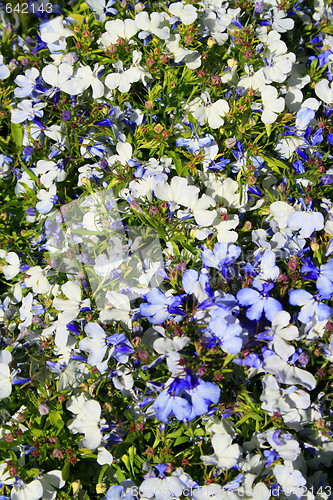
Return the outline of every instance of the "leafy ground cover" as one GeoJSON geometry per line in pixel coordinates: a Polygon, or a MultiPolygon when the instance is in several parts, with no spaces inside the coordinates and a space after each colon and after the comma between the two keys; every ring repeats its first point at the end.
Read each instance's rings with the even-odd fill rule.
{"type": "Polygon", "coordinates": [[[277,1],[213,0],[150,3],[112,0],[60,1],[31,0],[24,2],[0,2],[0,199],[0,290],[1,349],[0,354],[0,499],[22,500],[80,499],[84,500],[261,499],[332,499],[332,468],[333,252],[332,149],[333,139],[333,4],[322,0],[277,1]]]}

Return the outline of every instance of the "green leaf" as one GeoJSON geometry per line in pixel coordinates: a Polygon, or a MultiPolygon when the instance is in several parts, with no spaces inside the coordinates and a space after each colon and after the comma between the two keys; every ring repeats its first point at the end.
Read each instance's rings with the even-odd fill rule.
{"type": "Polygon", "coordinates": [[[283,170],[288,168],[288,166],[281,161],[275,158],[271,158],[263,155],[261,153],[261,157],[265,160],[267,164],[272,170],[276,172],[280,175],[282,173],[280,169],[284,169],[283,170]]]}
{"type": "Polygon", "coordinates": [[[50,412],[48,416],[48,419],[53,427],[55,427],[60,430],[61,429],[64,427],[64,423],[61,416],[60,412],[54,410],[50,412]]]}
{"type": "Polygon", "coordinates": [[[257,414],[255,413],[249,413],[245,415],[237,422],[237,425],[239,425],[248,420],[251,419],[258,421],[258,422],[263,420],[264,419],[257,414]]]}
{"type": "Polygon", "coordinates": [[[62,477],[64,481],[67,481],[69,478],[70,467],[70,463],[68,461],[64,466],[62,470],[62,477]]]}
{"type": "Polygon", "coordinates": [[[271,133],[272,127],[272,125],[270,124],[265,124],[266,133],[269,138],[271,133]]]}
{"type": "Polygon", "coordinates": [[[23,126],[20,124],[11,123],[11,134],[14,141],[16,145],[19,149],[21,149],[23,142],[23,126]]]}
{"type": "Polygon", "coordinates": [[[177,438],[174,443],[174,446],[176,446],[185,442],[188,442],[189,440],[190,439],[186,436],[182,436],[178,438],[177,438]]]}

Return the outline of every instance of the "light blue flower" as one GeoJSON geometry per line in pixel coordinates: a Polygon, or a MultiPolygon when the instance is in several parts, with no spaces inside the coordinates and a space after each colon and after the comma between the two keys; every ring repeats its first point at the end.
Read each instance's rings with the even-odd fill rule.
{"type": "Polygon", "coordinates": [[[146,317],[150,323],[155,324],[160,324],[164,322],[169,316],[169,314],[186,315],[186,313],[178,307],[181,303],[181,297],[177,296],[168,298],[166,296],[163,292],[156,288],[154,288],[142,297],[149,302],[140,305],[140,312],[141,316],[146,317]]]}
{"type": "Polygon", "coordinates": [[[3,79],[1,80],[8,78],[10,74],[10,71],[6,65],[4,64],[3,60],[3,56],[4,55],[0,54],[0,79],[3,79]]]}
{"type": "Polygon", "coordinates": [[[329,318],[332,312],[332,308],[322,302],[321,303],[321,299],[329,299],[331,295],[325,295],[317,294],[313,295],[303,289],[297,290],[292,290],[289,295],[289,301],[291,305],[302,306],[301,310],[298,315],[298,319],[303,323],[309,323],[312,319],[315,314],[320,322],[329,318]]]}

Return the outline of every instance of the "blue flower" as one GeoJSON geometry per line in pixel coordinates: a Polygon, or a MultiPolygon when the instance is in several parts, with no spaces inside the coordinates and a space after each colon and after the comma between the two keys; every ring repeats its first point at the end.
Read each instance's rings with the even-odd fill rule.
{"type": "Polygon", "coordinates": [[[238,258],[241,252],[241,247],[232,244],[228,246],[228,243],[216,243],[214,247],[213,251],[209,249],[205,249],[201,254],[201,258],[203,262],[207,267],[211,267],[215,268],[220,269],[222,274],[225,279],[230,279],[234,274],[230,268],[232,263],[238,258]]]}
{"type": "Polygon", "coordinates": [[[210,382],[206,382],[202,380],[197,376],[193,374],[188,371],[185,379],[188,385],[186,392],[191,398],[192,409],[191,411],[190,420],[196,417],[204,414],[208,411],[211,404],[217,404],[220,398],[220,388],[215,384],[210,382]]]}
{"type": "Polygon", "coordinates": [[[189,420],[192,411],[189,402],[180,395],[187,386],[187,382],[183,379],[175,378],[168,388],[162,391],[156,399],[152,407],[155,411],[156,418],[163,422],[168,422],[169,416],[173,414],[179,421],[189,420]]]}
{"type": "Polygon", "coordinates": [[[251,320],[255,320],[258,321],[261,317],[263,313],[267,319],[271,321],[278,312],[282,310],[282,306],[279,301],[269,296],[269,292],[274,287],[274,283],[264,283],[260,292],[256,290],[249,288],[244,288],[238,291],[236,296],[239,303],[243,306],[251,306],[246,312],[246,317],[251,320]]]}
{"type": "Polygon", "coordinates": [[[164,322],[169,316],[169,314],[186,315],[186,313],[178,307],[181,303],[182,299],[179,296],[168,298],[166,296],[163,292],[156,288],[154,288],[142,297],[149,302],[140,305],[140,312],[141,316],[146,317],[150,323],[155,324],[160,324],[164,322]]]}
{"type": "Polygon", "coordinates": [[[241,351],[243,342],[241,336],[242,328],[237,319],[225,310],[221,308],[217,308],[212,312],[211,319],[209,326],[210,330],[214,333],[215,337],[218,339],[219,343],[224,351],[231,354],[237,354],[241,351]]]}
{"type": "Polygon", "coordinates": [[[289,293],[289,301],[291,305],[302,306],[301,310],[298,315],[298,319],[303,323],[309,323],[312,319],[315,314],[320,322],[329,318],[332,312],[332,308],[325,304],[321,302],[321,299],[326,299],[330,298],[331,294],[325,295],[317,294],[313,295],[303,289],[293,290],[289,293]]]}

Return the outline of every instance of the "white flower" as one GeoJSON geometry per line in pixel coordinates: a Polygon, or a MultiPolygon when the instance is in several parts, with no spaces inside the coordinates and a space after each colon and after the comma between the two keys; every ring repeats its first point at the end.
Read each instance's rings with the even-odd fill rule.
{"type": "Polygon", "coordinates": [[[247,64],[245,64],[244,68],[247,74],[248,75],[243,77],[238,81],[238,86],[248,89],[258,90],[262,90],[269,81],[265,78],[263,67],[256,71],[253,71],[253,67],[247,64]]]}
{"type": "MultiPolygon", "coordinates": [[[[150,32],[159,38],[164,40],[168,39],[170,35],[170,29],[166,26],[164,26],[165,20],[165,15],[157,12],[153,12],[149,15],[146,11],[142,11],[135,16],[135,22],[138,28],[143,31],[143,35],[149,35],[150,32]]],[[[141,32],[138,37],[141,38],[141,32]]]]}
{"type": "Polygon", "coordinates": [[[277,82],[281,83],[285,81],[288,75],[291,73],[293,65],[296,61],[296,57],[294,53],[287,53],[287,45],[281,40],[275,40],[268,44],[268,53],[265,59],[266,66],[263,70],[264,75],[266,79],[270,82],[277,82]]]}
{"type": "Polygon", "coordinates": [[[73,88],[72,90],[73,83],[70,79],[73,73],[73,67],[68,63],[63,62],[58,67],[53,64],[49,64],[42,69],[42,77],[45,82],[52,86],[50,93],[51,96],[58,91],[61,90],[71,95],[73,88]]]}
{"type": "Polygon", "coordinates": [[[188,207],[188,210],[182,212],[178,212],[177,215],[179,217],[187,216],[187,214],[192,214],[197,224],[205,227],[210,226],[217,215],[216,210],[208,210],[209,207],[217,205],[216,204],[215,200],[209,196],[204,193],[199,199],[197,195],[186,199],[182,200],[182,204],[188,207]]]}
{"type": "Polygon", "coordinates": [[[141,484],[140,487],[141,498],[147,498],[157,500],[172,500],[181,496],[184,488],[184,484],[176,477],[171,477],[155,478],[157,477],[145,479],[141,484]]]}
{"type": "Polygon", "coordinates": [[[43,474],[40,480],[39,478],[41,484],[43,488],[43,493],[42,500],[55,500],[57,493],[57,489],[61,489],[66,483],[62,477],[62,472],[59,470],[52,470],[47,473],[43,474]]]}
{"type": "Polygon", "coordinates": [[[215,433],[212,438],[212,445],[214,449],[215,454],[212,456],[200,456],[201,460],[206,464],[216,464],[220,468],[224,470],[228,470],[236,465],[240,456],[241,452],[240,446],[236,444],[232,444],[232,437],[227,433],[215,433]]]}
{"type": "Polygon", "coordinates": [[[108,161],[111,166],[116,163],[118,162],[122,165],[125,166],[132,157],[133,150],[131,144],[127,142],[124,142],[118,141],[116,147],[117,155],[114,155],[108,158],[108,161]]]}
{"type": "Polygon", "coordinates": [[[42,184],[48,189],[51,187],[54,181],[60,182],[66,179],[67,175],[65,171],[62,163],[56,163],[52,161],[44,160],[39,160],[36,165],[35,172],[37,176],[41,175],[40,179],[42,184]]]}
{"type": "Polygon", "coordinates": [[[36,79],[39,75],[38,69],[33,67],[25,71],[24,75],[18,75],[14,81],[18,86],[14,89],[14,93],[15,97],[25,97],[30,95],[34,88],[36,84],[36,79]]]}
{"type": "Polygon", "coordinates": [[[12,357],[11,353],[7,350],[2,350],[0,353],[0,399],[4,399],[10,395],[12,391],[12,376],[8,365],[12,362],[12,357]]]}
{"type": "Polygon", "coordinates": [[[43,494],[43,487],[40,481],[36,479],[31,482],[27,484],[22,481],[23,480],[18,479],[18,480],[14,482],[13,487],[11,491],[11,500],[37,500],[41,498],[43,494]]]}
{"type": "Polygon", "coordinates": [[[16,124],[24,122],[26,120],[32,120],[36,117],[39,118],[43,116],[43,112],[42,110],[46,105],[46,103],[34,103],[34,101],[27,99],[25,99],[18,103],[17,108],[13,109],[11,113],[11,122],[16,124]]]}
{"type": "Polygon", "coordinates": [[[90,450],[94,450],[101,444],[102,438],[101,425],[105,424],[105,420],[100,418],[101,414],[101,406],[96,400],[90,400],[85,402],[74,420],[68,425],[68,427],[72,433],[83,433],[84,437],[82,440],[82,446],[90,450]]]}
{"type": "Polygon", "coordinates": [[[4,257],[7,263],[7,265],[2,266],[2,271],[6,279],[6,280],[10,280],[14,278],[20,271],[20,261],[18,255],[14,252],[10,252],[4,257]]]}
{"type": "Polygon", "coordinates": [[[264,124],[270,124],[274,123],[278,116],[277,113],[283,112],[285,104],[284,99],[285,98],[281,97],[277,98],[278,92],[276,88],[271,86],[265,86],[261,91],[261,96],[263,104],[263,112],[261,116],[261,119],[264,124]]]}
{"type": "Polygon", "coordinates": [[[272,12],[273,16],[273,20],[272,27],[275,30],[279,33],[285,33],[285,32],[293,29],[294,25],[294,20],[290,18],[286,17],[286,13],[280,10],[275,7],[273,7],[272,12]]]}
{"type": "Polygon", "coordinates": [[[129,91],[132,83],[139,81],[141,76],[140,72],[138,68],[133,66],[126,70],[123,69],[123,65],[122,61],[118,61],[113,64],[114,68],[118,71],[115,73],[111,73],[107,75],[105,81],[105,85],[111,90],[118,88],[119,91],[123,93],[129,91]]]}
{"type": "Polygon", "coordinates": [[[273,374],[278,376],[281,383],[291,385],[299,384],[305,387],[309,390],[313,390],[316,386],[316,381],[313,375],[305,370],[296,367],[288,364],[282,359],[277,355],[272,355],[265,359],[263,363],[263,369],[269,373],[273,374]]]}
{"type": "Polygon", "coordinates": [[[186,66],[190,69],[195,69],[201,66],[201,57],[199,52],[194,50],[186,49],[179,44],[181,39],[179,34],[169,36],[169,40],[166,44],[167,49],[171,52],[174,58],[175,63],[184,62],[186,66]]]}
{"type": "Polygon", "coordinates": [[[297,339],[299,335],[299,332],[296,326],[290,324],[290,314],[285,311],[281,311],[272,319],[272,327],[273,339],[272,341],[274,350],[285,362],[295,353],[295,348],[287,342],[297,339]]]}
{"type": "Polygon", "coordinates": [[[79,313],[82,308],[90,307],[90,299],[86,299],[81,302],[81,290],[79,284],[69,281],[60,287],[62,292],[66,296],[68,300],[60,299],[58,297],[54,298],[53,303],[53,307],[58,310],[63,312],[58,315],[59,321],[68,323],[77,317],[79,313]]]}
{"type": "Polygon", "coordinates": [[[74,35],[74,32],[68,28],[64,28],[64,23],[62,17],[59,16],[50,20],[42,22],[39,27],[41,35],[41,40],[49,44],[63,40],[69,36],[74,35]]]}
{"type": "Polygon", "coordinates": [[[296,149],[302,146],[306,145],[306,143],[304,139],[297,136],[286,136],[288,137],[283,137],[276,145],[274,149],[282,158],[287,158],[288,160],[292,156],[296,149]]]}
{"type": "Polygon", "coordinates": [[[181,2],[171,3],[168,9],[170,13],[174,16],[178,17],[184,25],[188,25],[193,24],[193,23],[197,18],[197,12],[196,8],[192,5],[188,4],[185,4],[181,2]]]}
{"type": "Polygon", "coordinates": [[[112,44],[116,44],[118,39],[122,39],[130,43],[133,42],[131,39],[139,30],[139,28],[134,20],[130,19],[126,19],[123,21],[120,19],[114,19],[106,22],[105,26],[106,32],[102,34],[101,38],[97,42],[101,44],[102,48],[106,49],[112,44]]]}
{"type": "Polygon", "coordinates": [[[67,93],[69,93],[72,95],[76,95],[83,92],[90,87],[92,88],[92,97],[95,99],[103,97],[104,93],[104,85],[100,80],[98,76],[99,72],[104,69],[104,65],[98,65],[97,62],[92,70],[88,65],[80,67],[77,71],[74,78],[69,81],[65,87],[67,93]]]}
{"type": "Polygon", "coordinates": [[[50,290],[51,286],[44,273],[46,271],[39,266],[34,266],[27,270],[26,273],[29,277],[25,279],[25,285],[28,287],[32,287],[33,293],[45,294],[50,290]]]}
{"type": "Polygon", "coordinates": [[[113,291],[108,291],[106,294],[106,299],[108,307],[100,312],[100,318],[102,322],[113,320],[117,321],[121,321],[128,326],[132,325],[131,324],[131,307],[129,297],[125,294],[113,291]]]}
{"type": "Polygon", "coordinates": [[[289,466],[283,465],[276,465],[273,469],[274,474],[278,482],[282,487],[285,490],[299,495],[299,499],[303,495],[304,491],[304,487],[306,484],[306,480],[300,471],[296,470],[289,466]]]}
{"type": "Polygon", "coordinates": [[[56,194],[56,187],[53,183],[50,187],[49,191],[42,189],[38,192],[37,197],[40,201],[36,204],[36,209],[37,209],[39,213],[44,214],[49,213],[52,209],[53,205],[57,203],[58,198],[56,194]]]}
{"type": "Polygon", "coordinates": [[[200,97],[194,100],[190,105],[188,109],[193,115],[201,126],[208,122],[208,124],[211,128],[216,129],[220,127],[224,124],[224,120],[222,117],[229,112],[229,107],[228,102],[223,99],[219,99],[213,103],[211,101],[208,92],[203,92],[200,97]]]}
{"type": "Polygon", "coordinates": [[[325,103],[328,104],[332,104],[333,102],[333,87],[332,82],[328,83],[330,82],[326,79],[323,79],[318,82],[315,87],[315,92],[318,97],[325,103]]]}

